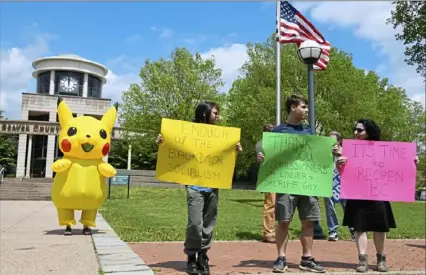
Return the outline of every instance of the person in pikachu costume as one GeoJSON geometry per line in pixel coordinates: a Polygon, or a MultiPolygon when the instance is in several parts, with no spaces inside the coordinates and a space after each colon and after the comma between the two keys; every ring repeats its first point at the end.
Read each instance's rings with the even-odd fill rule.
{"type": "Polygon", "coordinates": [[[117,115],[118,103],[111,107],[103,116],[100,120],[89,116],[85,116],[73,117],[72,112],[62,98],[58,98],[57,106],[57,110],[60,126],[60,131],[58,139],[58,144],[59,148],[64,154],[63,158],[55,161],[52,165],[52,170],[56,173],[51,192],[52,201],[57,209],[59,224],[66,227],[64,235],[72,235],[71,226],[75,225],[74,210],[82,210],[81,219],[80,221],[83,225],[83,234],[90,235],[91,231],[90,227],[96,227],[95,221],[98,209],[105,201],[107,195],[106,179],[115,176],[117,172],[115,168],[101,159],[109,153],[111,141],[111,134],[117,115]]]}

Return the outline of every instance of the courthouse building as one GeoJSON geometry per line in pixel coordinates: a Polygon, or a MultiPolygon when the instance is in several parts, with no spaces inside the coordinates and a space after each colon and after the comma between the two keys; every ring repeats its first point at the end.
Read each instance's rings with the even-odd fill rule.
{"type": "MultiPolygon", "coordinates": [[[[63,97],[75,116],[90,115],[99,119],[111,107],[111,99],[102,98],[102,87],[106,82],[107,68],[100,64],[75,55],[62,55],[37,59],[32,64],[34,69],[33,76],[37,81],[35,93],[22,93],[21,120],[0,120],[0,134],[19,135],[16,178],[29,177],[40,177],[53,178],[53,173],[51,167],[52,163],[63,155],[58,148],[57,142],[59,131],[59,126],[57,112],[57,102],[58,96],[63,97]]],[[[112,139],[120,138],[120,131],[117,127],[113,129],[112,139]]]]}

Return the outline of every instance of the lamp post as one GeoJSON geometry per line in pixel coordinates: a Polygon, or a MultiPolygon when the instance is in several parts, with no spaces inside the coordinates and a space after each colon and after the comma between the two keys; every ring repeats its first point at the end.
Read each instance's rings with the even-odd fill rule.
{"type": "Polygon", "coordinates": [[[315,118],[314,95],[314,83],[313,66],[320,58],[322,51],[320,45],[316,42],[312,40],[307,40],[300,44],[298,51],[298,55],[300,59],[303,63],[307,64],[308,70],[308,84],[309,118],[309,122],[312,133],[314,135],[316,134],[315,125],[316,125],[315,118]]]}
{"type": "MultiPolygon", "coordinates": [[[[316,135],[316,128],[314,100],[314,83],[313,66],[319,59],[321,55],[322,50],[319,44],[312,40],[307,40],[300,44],[298,51],[298,55],[300,59],[303,63],[307,64],[308,72],[308,88],[309,122],[312,134],[312,135],[316,135]]],[[[314,223],[314,239],[324,239],[326,238],[320,225],[318,221],[314,223]]]]}

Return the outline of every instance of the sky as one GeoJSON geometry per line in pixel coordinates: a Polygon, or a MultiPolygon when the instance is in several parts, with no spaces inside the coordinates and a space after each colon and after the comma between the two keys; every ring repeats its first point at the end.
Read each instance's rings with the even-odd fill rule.
{"type": "MultiPolygon", "coordinates": [[[[62,54],[74,54],[105,65],[109,70],[103,92],[104,97],[111,98],[113,102],[121,100],[122,92],[128,89],[130,83],[140,83],[139,72],[146,59],[155,60],[160,57],[169,58],[175,47],[185,47],[193,53],[200,52],[204,57],[215,56],[217,67],[222,68],[222,80],[226,83],[221,92],[227,92],[232,85],[232,81],[238,77],[238,69],[247,61],[246,46],[247,42],[264,42],[275,30],[275,2],[0,2],[0,108],[8,119],[20,119],[21,92],[35,92],[35,80],[32,76],[33,69],[31,63],[37,58],[62,54]]],[[[421,76],[415,72],[415,67],[405,64],[404,45],[393,37],[397,30],[385,23],[392,9],[391,1],[362,1],[358,2],[340,1],[318,1],[316,2],[290,2],[307,17],[333,46],[352,54],[354,65],[361,69],[373,70],[382,77],[387,77],[393,85],[404,88],[411,98],[425,104],[425,85],[421,76]]]]}

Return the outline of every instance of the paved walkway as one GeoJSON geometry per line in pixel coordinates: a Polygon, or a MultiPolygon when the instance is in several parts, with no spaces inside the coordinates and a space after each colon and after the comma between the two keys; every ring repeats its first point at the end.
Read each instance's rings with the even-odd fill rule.
{"type": "MultiPolygon", "coordinates": [[[[51,201],[0,201],[1,232],[0,251],[0,274],[27,275],[64,275],[98,275],[100,265],[105,275],[153,275],[153,270],[157,275],[168,274],[185,274],[184,270],[186,263],[181,242],[163,243],[141,243],[128,245],[119,239],[114,231],[99,213],[97,217],[97,226],[92,237],[81,235],[81,225],[76,226],[72,237],[63,236],[63,229],[57,223],[56,209],[51,201]]],[[[270,274],[272,263],[276,256],[275,245],[258,242],[215,242],[209,254],[212,274],[270,274]]],[[[397,274],[425,274],[426,240],[388,240],[388,261],[390,269],[397,274]]],[[[356,262],[356,250],[354,242],[340,241],[335,243],[324,241],[314,241],[314,256],[327,268],[328,274],[353,274],[353,268],[356,262]]],[[[297,268],[300,258],[300,245],[298,241],[291,241],[288,248],[289,272],[300,273],[297,268]]],[[[370,242],[369,251],[370,257],[374,259],[374,248],[370,242]]],[[[80,217],[78,211],[75,218],[80,217]]],[[[375,259],[370,264],[374,265],[375,259]]]]}
{"type": "MultiPolygon", "coordinates": [[[[105,275],[153,275],[152,271],[134,251],[125,242],[121,241],[102,216],[98,214],[96,222],[98,227],[92,230],[93,237],[82,235],[82,225],[78,224],[74,227],[73,236],[63,236],[64,228],[58,225],[56,209],[51,201],[0,201],[1,233],[0,252],[0,274],[21,275],[99,275],[99,265],[105,275]]],[[[75,212],[76,221],[80,216],[80,211],[75,212]]]]}
{"type": "Polygon", "coordinates": [[[0,264],[0,274],[21,275],[54,275],[58,274],[77,275],[98,275],[98,264],[91,237],[82,235],[81,230],[74,232],[74,236],[67,237],[63,236],[63,229],[58,225],[57,220],[56,210],[52,202],[48,201],[0,201],[0,222],[1,228],[0,255],[1,259],[0,264]]]}
{"type": "MultiPolygon", "coordinates": [[[[276,257],[276,248],[274,244],[267,244],[260,242],[214,242],[209,254],[212,274],[264,274],[271,273],[271,268],[276,257]]],[[[141,256],[157,275],[166,274],[185,274],[186,258],[182,252],[183,244],[179,242],[170,243],[140,243],[130,244],[134,251],[141,256]]],[[[425,274],[425,251],[426,247],[425,240],[387,240],[388,267],[397,274],[425,274]]],[[[327,273],[342,274],[348,274],[353,273],[356,262],[356,247],[354,242],[346,241],[331,242],[325,241],[314,241],[314,247],[313,256],[327,268],[327,273]]],[[[299,241],[290,241],[288,247],[288,255],[289,267],[288,272],[299,273],[298,265],[300,261],[301,246],[299,241]]],[[[370,240],[368,251],[371,269],[375,266],[376,261],[373,243],[370,240]]]]}

